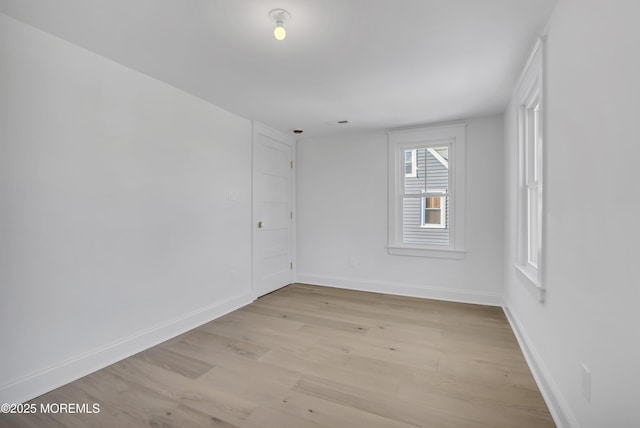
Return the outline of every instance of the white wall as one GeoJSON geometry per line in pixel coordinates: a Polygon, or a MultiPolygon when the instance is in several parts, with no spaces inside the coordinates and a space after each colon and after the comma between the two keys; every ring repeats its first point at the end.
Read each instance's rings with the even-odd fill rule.
{"type": "Polygon", "coordinates": [[[302,140],[298,142],[297,161],[297,205],[298,213],[297,266],[298,280],[304,282],[426,297],[495,304],[501,304],[503,278],[502,265],[503,221],[503,125],[501,116],[467,120],[467,207],[466,244],[468,252],[464,260],[455,260],[389,255],[387,249],[387,135],[383,132],[356,134],[344,137],[328,137],[302,140]]]}
{"type": "Polygon", "coordinates": [[[640,284],[636,270],[640,232],[638,220],[640,215],[638,121],[640,117],[640,57],[638,53],[640,4],[636,1],[561,0],[550,23],[547,62],[547,131],[545,145],[545,232],[543,281],[547,288],[546,303],[540,304],[531,288],[511,267],[515,257],[516,164],[517,148],[514,104],[505,113],[506,206],[505,261],[506,303],[524,342],[561,425],[588,427],[623,427],[640,426],[639,386],[640,382],[640,310],[640,284]],[[581,395],[581,363],[586,363],[592,374],[591,402],[581,395]]]}
{"type": "Polygon", "coordinates": [[[183,331],[250,301],[250,253],[251,123],[181,91],[0,14],[0,368],[0,402],[23,401],[183,331]],[[227,200],[230,189],[238,194],[235,203],[227,200]]]}

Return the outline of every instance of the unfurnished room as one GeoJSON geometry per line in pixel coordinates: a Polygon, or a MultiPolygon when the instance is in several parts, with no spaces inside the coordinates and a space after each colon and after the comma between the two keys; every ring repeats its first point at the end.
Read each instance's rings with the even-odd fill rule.
{"type": "Polygon", "coordinates": [[[640,236],[640,143],[637,126],[640,116],[640,1],[629,0],[0,0],[0,427],[442,428],[640,428],[640,283],[635,266],[640,236]]]}

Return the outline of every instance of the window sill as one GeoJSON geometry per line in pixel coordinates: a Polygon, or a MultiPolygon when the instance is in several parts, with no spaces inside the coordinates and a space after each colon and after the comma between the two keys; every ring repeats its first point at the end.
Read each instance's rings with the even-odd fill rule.
{"type": "Polygon", "coordinates": [[[456,259],[462,259],[466,256],[466,251],[460,250],[417,247],[399,246],[388,246],[387,248],[390,255],[398,255],[422,257],[456,259]]]}
{"type": "Polygon", "coordinates": [[[541,303],[544,302],[544,296],[545,290],[535,273],[520,264],[514,263],[513,266],[527,281],[531,285],[537,290],[539,300],[541,303]]]}

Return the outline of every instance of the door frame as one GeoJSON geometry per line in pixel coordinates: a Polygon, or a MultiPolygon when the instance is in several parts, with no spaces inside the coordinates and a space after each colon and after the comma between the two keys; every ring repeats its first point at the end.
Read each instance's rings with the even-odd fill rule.
{"type": "Polygon", "coordinates": [[[291,190],[290,199],[293,216],[291,223],[290,245],[290,252],[293,265],[291,281],[295,283],[297,279],[296,236],[297,226],[296,181],[297,172],[296,157],[296,149],[297,139],[294,137],[269,127],[257,121],[252,121],[251,167],[251,282],[252,296],[254,300],[262,296],[258,292],[255,276],[255,262],[254,258],[255,246],[255,237],[258,219],[256,215],[254,204],[254,196],[255,156],[256,135],[262,135],[277,140],[287,145],[291,148],[291,158],[292,162],[291,175],[291,190]]]}

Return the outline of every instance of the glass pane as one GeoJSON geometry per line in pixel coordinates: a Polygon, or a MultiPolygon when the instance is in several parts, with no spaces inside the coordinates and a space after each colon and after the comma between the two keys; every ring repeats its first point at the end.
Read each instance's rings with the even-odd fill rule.
{"type": "Polygon", "coordinates": [[[413,170],[412,162],[411,161],[412,155],[411,151],[405,149],[404,154],[404,158],[405,174],[411,174],[413,170]]]}
{"type": "Polygon", "coordinates": [[[403,184],[403,194],[420,194],[424,193],[425,187],[425,177],[420,166],[421,159],[420,154],[421,149],[408,149],[404,151],[404,167],[403,169],[405,174],[403,184]]]}
{"type": "Polygon", "coordinates": [[[439,225],[441,222],[441,213],[440,209],[435,210],[427,209],[425,211],[425,224],[432,224],[439,225]]]}
{"type": "Polygon", "coordinates": [[[527,224],[528,232],[527,236],[528,246],[528,254],[527,261],[535,266],[538,264],[538,212],[538,192],[536,187],[528,189],[528,207],[527,224]]]}
{"type": "Polygon", "coordinates": [[[441,206],[441,198],[439,197],[430,197],[426,198],[426,208],[438,208],[438,210],[441,206]]]}
{"type": "Polygon", "coordinates": [[[446,228],[431,228],[423,226],[423,215],[432,224],[440,224],[441,209],[434,209],[428,210],[424,208],[428,198],[410,197],[403,198],[402,206],[403,212],[402,218],[403,222],[402,227],[402,243],[407,244],[445,246],[449,244],[449,230],[446,228]],[[429,214],[425,216],[428,211],[429,214]]]}
{"type": "Polygon", "coordinates": [[[536,104],[534,108],[534,118],[533,116],[534,124],[534,130],[533,153],[533,173],[534,179],[538,180],[538,147],[540,143],[541,136],[540,117],[540,111],[539,104],[536,104]]]}
{"type": "Polygon", "coordinates": [[[403,225],[407,227],[419,227],[421,224],[421,202],[420,198],[404,198],[403,203],[403,225]]]}
{"type": "Polygon", "coordinates": [[[539,121],[538,106],[537,104],[533,107],[528,109],[526,113],[526,122],[525,126],[526,130],[525,146],[526,178],[526,183],[531,183],[537,179],[536,164],[536,152],[537,140],[539,136],[539,121]]]}
{"type": "Polygon", "coordinates": [[[449,148],[448,146],[445,146],[441,147],[435,147],[434,150],[447,161],[448,161],[449,157],[449,148]]]}
{"type": "Polygon", "coordinates": [[[425,188],[427,192],[446,192],[449,186],[449,146],[440,146],[422,149],[418,151],[418,162],[419,170],[424,172],[426,180],[426,184],[425,188]]]}

